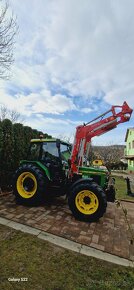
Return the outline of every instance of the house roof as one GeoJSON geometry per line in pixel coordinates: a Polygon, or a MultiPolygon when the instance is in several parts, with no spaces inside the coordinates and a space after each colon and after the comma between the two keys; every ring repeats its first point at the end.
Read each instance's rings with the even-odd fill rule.
{"type": "Polygon", "coordinates": [[[133,131],[134,131],[134,128],[128,128],[126,134],[125,139],[125,143],[127,140],[128,134],[130,130],[133,131]]]}

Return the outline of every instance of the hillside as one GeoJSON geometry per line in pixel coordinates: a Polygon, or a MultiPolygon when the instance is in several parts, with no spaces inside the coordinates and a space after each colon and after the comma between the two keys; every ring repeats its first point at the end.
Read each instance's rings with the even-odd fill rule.
{"type": "Polygon", "coordinates": [[[114,162],[119,162],[124,156],[124,152],[125,146],[123,145],[111,145],[107,146],[92,146],[91,151],[92,160],[95,159],[101,159],[105,161],[103,162],[109,162],[107,161],[114,162]]]}

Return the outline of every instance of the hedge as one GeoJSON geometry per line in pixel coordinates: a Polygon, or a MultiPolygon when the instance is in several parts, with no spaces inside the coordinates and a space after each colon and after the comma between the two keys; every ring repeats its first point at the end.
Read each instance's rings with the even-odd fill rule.
{"type": "Polygon", "coordinates": [[[47,134],[43,134],[42,132],[32,128],[28,126],[24,126],[24,125],[20,123],[17,123],[13,124],[9,119],[5,119],[2,121],[0,121],[0,187],[2,190],[6,189],[11,186],[11,182],[13,174],[18,166],[21,159],[25,159],[27,155],[28,147],[29,149],[30,140],[33,138],[39,138],[40,133],[41,134],[45,136],[43,137],[47,137],[51,138],[51,136],[47,134]]]}

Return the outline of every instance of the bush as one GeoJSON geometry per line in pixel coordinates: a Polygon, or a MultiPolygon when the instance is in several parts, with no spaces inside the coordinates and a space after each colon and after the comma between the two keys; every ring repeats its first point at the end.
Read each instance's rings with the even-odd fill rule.
{"type": "MultiPolygon", "coordinates": [[[[18,123],[13,124],[9,119],[5,119],[2,121],[0,121],[0,188],[5,189],[11,185],[12,177],[14,172],[18,166],[20,161],[21,160],[26,158],[28,149],[29,148],[30,140],[33,138],[38,138],[41,132],[37,130],[27,126],[23,126],[22,124],[18,123]]],[[[51,137],[50,135],[44,134],[45,137],[51,137]]]]}

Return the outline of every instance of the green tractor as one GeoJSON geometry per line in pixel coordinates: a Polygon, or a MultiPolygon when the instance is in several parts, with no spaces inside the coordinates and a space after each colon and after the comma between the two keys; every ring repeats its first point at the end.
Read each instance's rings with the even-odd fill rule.
{"type": "Polygon", "coordinates": [[[13,185],[13,189],[17,202],[27,205],[32,205],[39,204],[44,198],[44,202],[50,196],[62,196],[66,195],[68,199],[68,205],[73,214],[77,219],[87,221],[96,221],[103,215],[106,210],[107,203],[106,196],[103,189],[107,188],[108,176],[107,171],[97,170],[91,167],[79,167],[79,174],[73,174],[73,176],[69,175],[70,168],[71,146],[69,143],[55,139],[32,139],[28,153],[27,160],[20,161],[20,165],[14,176],[13,185]]]}
{"type": "Polygon", "coordinates": [[[20,161],[20,165],[14,176],[13,183],[13,190],[17,201],[22,203],[31,205],[37,203],[43,199],[45,200],[53,194],[56,196],[66,195],[68,200],[68,204],[73,216],[77,219],[90,222],[96,221],[104,215],[107,205],[107,201],[115,201],[115,191],[113,182],[108,171],[86,166],[86,160],[88,157],[88,148],[91,142],[92,137],[105,133],[114,128],[120,123],[128,121],[130,118],[132,111],[128,106],[126,102],[124,102],[123,106],[119,106],[122,110],[117,113],[115,111],[116,106],[112,106],[111,110],[98,117],[86,124],[77,127],[74,141],[72,149],[69,143],[55,139],[43,139],[43,138],[31,140],[30,148],[28,153],[27,160],[20,161]],[[112,116],[105,116],[106,114],[112,112],[112,116]],[[100,117],[100,120],[96,122],[100,117]]]}

